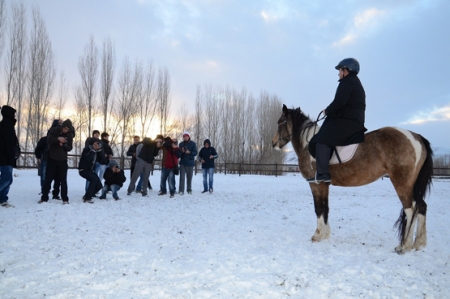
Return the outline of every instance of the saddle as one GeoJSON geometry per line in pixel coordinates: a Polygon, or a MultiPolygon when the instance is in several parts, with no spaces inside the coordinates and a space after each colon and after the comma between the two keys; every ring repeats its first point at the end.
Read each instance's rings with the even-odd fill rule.
{"type": "Polygon", "coordinates": [[[333,153],[331,158],[329,162],[330,165],[334,164],[343,163],[348,161],[351,160],[355,153],[357,149],[359,144],[358,143],[356,144],[352,144],[344,146],[335,146],[333,149],[333,153]]]}

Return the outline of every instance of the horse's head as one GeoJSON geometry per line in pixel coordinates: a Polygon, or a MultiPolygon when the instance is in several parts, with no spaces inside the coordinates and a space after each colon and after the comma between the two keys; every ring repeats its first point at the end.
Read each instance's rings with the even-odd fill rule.
{"type": "Polygon", "coordinates": [[[287,105],[283,105],[282,112],[282,114],[278,121],[278,128],[277,132],[274,137],[272,142],[273,148],[279,150],[282,148],[291,141],[292,133],[292,122],[289,110],[286,106],[287,105]]]}

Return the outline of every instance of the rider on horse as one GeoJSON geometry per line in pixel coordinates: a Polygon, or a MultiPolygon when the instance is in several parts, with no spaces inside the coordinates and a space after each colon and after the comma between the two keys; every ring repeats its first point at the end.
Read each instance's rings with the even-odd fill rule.
{"type": "Polygon", "coordinates": [[[316,165],[317,169],[315,177],[306,179],[309,183],[331,182],[331,177],[329,170],[329,161],[335,146],[341,146],[364,142],[364,132],[368,130],[364,127],[365,117],[365,91],[357,75],[360,69],[359,62],[353,58],[346,58],[340,62],[335,68],[339,71],[339,82],[334,99],[328,107],[322,111],[326,117],[319,131],[311,140],[309,144],[309,151],[316,160],[316,165]]]}

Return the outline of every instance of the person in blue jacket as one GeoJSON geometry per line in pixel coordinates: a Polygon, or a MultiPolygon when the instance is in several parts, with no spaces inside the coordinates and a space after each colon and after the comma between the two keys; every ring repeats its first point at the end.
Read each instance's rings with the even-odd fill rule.
{"type": "Polygon", "coordinates": [[[187,177],[187,190],[188,194],[192,194],[192,183],[193,171],[195,164],[195,158],[197,155],[197,147],[195,142],[190,139],[190,134],[187,132],[183,132],[183,141],[178,145],[181,150],[180,169],[179,190],[179,194],[182,195],[184,194],[185,186],[185,181],[187,177]]]}
{"type": "Polygon", "coordinates": [[[218,158],[218,155],[214,147],[211,147],[211,143],[209,139],[204,140],[204,147],[199,151],[198,159],[202,164],[203,183],[204,189],[202,193],[206,193],[207,192],[212,193],[213,191],[214,163],[214,160],[218,158]],[[208,184],[207,177],[209,174],[209,189],[208,184]]]}

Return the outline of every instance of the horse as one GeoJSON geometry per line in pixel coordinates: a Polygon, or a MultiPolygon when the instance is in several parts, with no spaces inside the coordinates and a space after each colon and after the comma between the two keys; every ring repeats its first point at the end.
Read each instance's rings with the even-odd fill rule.
{"type": "MultiPolygon", "coordinates": [[[[433,170],[433,154],[429,141],[417,133],[394,127],[384,127],[377,130],[365,133],[365,142],[360,143],[351,160],[338,164],[330,165],[331,183],[309,183],[313,197],[315,211],[317,218],[317,227],[311,239],[314,243],[330,238],[330,227],[328,219],[329,207],[328,203],[329,185],[348,187],[367,185],[388,174],[402,205],[399,217],[394,226],[396,227],[400,244],[395,247],[395,252],[400,254],[408,252],[414,249],[418,250],[426,246],[426,217],[427,205],[424,200],[426,194],[431,189],[433,170]]],[[[304,179],[314,177],[316,170],[316,162],[308,150],[309,141],[321,128],[298,108],[290,109],[283,105],[282,114],[278,121],[278,129],[273,139],[273,148],[280,149],[291,141],[298,160],[299,169],[304,179]]]]}

